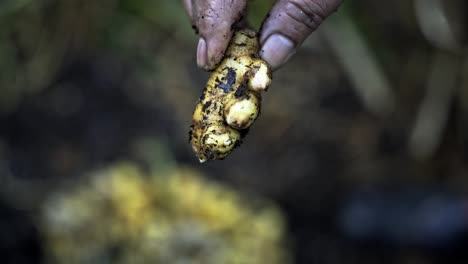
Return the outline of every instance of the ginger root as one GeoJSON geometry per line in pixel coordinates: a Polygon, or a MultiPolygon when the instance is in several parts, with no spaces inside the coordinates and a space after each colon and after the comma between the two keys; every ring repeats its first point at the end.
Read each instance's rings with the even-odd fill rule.
{"type": "Polygon", "coordinates": [[[214,71],[209,79],[202,95],[198,101],[194,113],[190,134],[190,142],[195,153],[201,162],[218,159],[223,159],[236,147],[240,145],[249,128],[260,114],[261,96],[260,92],[266,90],[271,82],[271,71],[269,65],[258,56],[259,46],[255,30],[243,29],[235,33],[229,45],[224,58],[214,71]]]}

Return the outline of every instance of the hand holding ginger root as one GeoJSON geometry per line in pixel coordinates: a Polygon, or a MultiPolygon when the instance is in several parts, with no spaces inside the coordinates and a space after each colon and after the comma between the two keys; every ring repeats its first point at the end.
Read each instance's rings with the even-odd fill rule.
{"type": "Polygon", "coordinates": [[[197,50],[197,65],[206,70],[214,70],[200,99],[194,112],[192,128],[190,132],[190,141],[195,152],[201,162],[208,160],[223,159],[236,147],[240,145],[242,139],[248,129],[259,115],[261,97],[260,92],[268,87],[271,81],[271,69],[276,69],[285,63],[302,43],[320,24],[325,18],[333,13],[343,0],[277,0],[264,21],[258,37],[253,30],[242,30],[235,32],[234,28],[245,25],[245,12],[247,5],[247,0],[230,1],[218,0],[183,0],[186,11],[196,32],[200,37],[197,50]]]}
{"type": "MultiPolygon", "coordinates": [[[[259,33],[260,49],[260,56],[275,70],[284,64],[294,54],[296,50],[303,42],[322,22],[336,10],[343,0],[276,0],[268,14],[265,18],[259,33]]],[[[211,70],[215,68],[224,56],[224,53],[233,34],[232,27],[245,25],[246,12],[248,0],[227,1],[223,0],[183,0],[186,12],[191,21],[192,25],[199,37],[197,52],[197,60],[198,66],[206,70],[211,70]]]]}
{"type": "Polygon", "coordinates": [[[233,149],[241,144],[241,140],[260,113],[261,96],[260,92],[266,90],[271,82],[271,71],[267,63],[258,56],[259,45],[255,31],[247,29],[236,31],[229,45],[224,58],[214,71],[207,83],[204,91],[196,106],[193,117],[193,123],[190,133],[190,142],[195,153],[201,162],[218,159],[224,159],[233,149]]]}

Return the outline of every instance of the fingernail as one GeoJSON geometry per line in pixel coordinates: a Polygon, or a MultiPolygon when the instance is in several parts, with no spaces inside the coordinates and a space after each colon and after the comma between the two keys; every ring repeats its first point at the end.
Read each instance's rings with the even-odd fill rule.
{"type": "Polygon", "coordinates": [[[202,38],[200,38],[198,43],[197,52],[197,65],[202,68],[206,66],[207,62],[207,48],[206,41],[202,38]]]}
{"type": "Polygon", "coordinates": [[[278,34],[273,34],[266,40],[260,52],[260,56],[267,62],[268,62],[273,69],[277,68],[286,62],[296,51],[294,44],[290,39],[282,35],[278,34]]]}

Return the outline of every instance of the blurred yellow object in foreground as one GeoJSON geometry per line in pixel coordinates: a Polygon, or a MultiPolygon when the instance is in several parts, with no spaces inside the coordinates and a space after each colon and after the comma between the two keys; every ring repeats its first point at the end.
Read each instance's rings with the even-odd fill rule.
{"type": "Polygon", "coordinates": [[[99,172],[93,175],[90,181],[73,190],[54,195],[44,206],[42,230],[47,243],[46,248],[50,262],[55,263],[180,263],[219,264],[228,263],[262,264],[289,263],[285,248],[283,220],[277,208],[257,200],[248,200],[232,190],[204,179],[195,171],[187,168],[178,168],[164,175],[147,175],[131,164],[122,164],[99,172]]]}

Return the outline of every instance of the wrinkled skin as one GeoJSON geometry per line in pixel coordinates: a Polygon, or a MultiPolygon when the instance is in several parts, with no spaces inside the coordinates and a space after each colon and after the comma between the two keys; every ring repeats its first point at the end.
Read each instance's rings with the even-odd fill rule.
{"type": "MultiPolygon", "coordinates": [[[[336,10],[343,0],[277,0],[266,18],[260,31],[261,57],[274,69],[283,65],[303,42],[322,22],[326,18],[336,10]]],[[[185,8],[193,26],[200,38],[197,50],[197,62],[200,67],[206,70],[213,70],[221,60],[232,36],[234,26],[244,27],[244,16],[247,0],[184,0],[185,8]]]]}
{"type": "Polygon", "coordinates": [[[244,29],[236,32],[222,61],[213,73],[208,81],[204,91],[197,104],[193,117],[193,123],[190,133],[190,142],[195,153],[201,162],[218,159],[224,159],[235,147],[239,146],[248,129],[259,115],[261,98],[260,92],[266,90],[271,82],[271,71],[269,67],[258,55],[258,41],[255,31],[244,29]]]}

